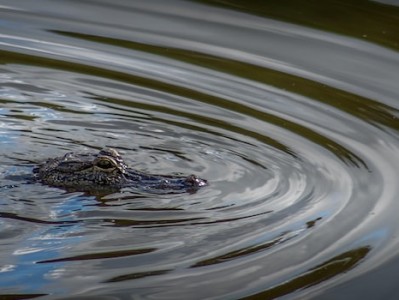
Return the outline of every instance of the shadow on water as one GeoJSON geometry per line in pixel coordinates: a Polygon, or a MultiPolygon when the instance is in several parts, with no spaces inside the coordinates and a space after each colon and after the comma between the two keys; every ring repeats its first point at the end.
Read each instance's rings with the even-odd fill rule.
{"type": "Polygon", "coordinates": [[[287,241],[291,238],[284,238],[285,233],[281,235],[273,240],[263,244],[258,244],[247,248],[234,251],[225,254],[221,256],[211,258],[206,260],[200,261],[190,267],[194,268],[217,264],[226,262],[242,257],[266,250],[274,246],[279,244],[284,241],[287,241]]]}
{"type": "Polygon", "coordinates": [[[309,270],[282,284],[251,296],[246,297],[245,299],[261,300],[274,299],[290,294],[298,290],[302,290],[321,283],[336,276],[342,275],[344,274],[357,265],[364,259],[371,250],[371,248],[367,246],[359,248],[341,254],[336,256],[309,270]]]}
{"type": "Polygon", "coordinates": [[[58,225],[69,225],[78,223],[81,221],[51,221],[43,220],[32,218],[20,216],[16,215],[18,214],[5,212],[0,212],[0,218],[9,219],[27,222],[35,224],[39,224],[58,225]]]}
{"type": "Polygon", "coordinates": [[[191,0],[191,1],[238,11],[260,16],[297,24],[325,31],[333,32],[357,38],[365,39],[390,48],[399,50],[399,18],[398,20],[399,9],[397,6],[387,5],[373,1],[365,0],[353,0],[349,1],[341,0],[328,0],[324,1],[322,6],[318,0],[289,0],[281,1],[277,0],[267,1],[257,0],[243,3],[245,2],[238,0],[227,0],[223,1],[213,0],[191,0]]]}
{"type": "Polygon", "coordinates": [[[80,255],[71,257],[60,258],[48,260],[46,260],[35,262],[38,263],[52,263],[56,262],[75,261],[81,261],[98,259],[113,258],[128,256],[140,255],[141,254],[150,253],[156,250],[155,248],[148,248],[148,249],[126,250],[120,251],[116,251],[101,253],[93,253],[84,255],[80,255]]]}
{"type": "Polygon", "coordinates": [[[49,294],[7,294],[1,295],[0,293],[0,300],[20,300],[29,299],[33,299],[46,296],[49,294]]]}
{"type": "Polygon", "coordinates": [[[105,283],[118,282],[134,280],[141,279],[147,277],[162,275],[166,274],[173,270],[157,270],[153,271],[142,272],[127,274],[111,278],[103,282],[105,283]]]}

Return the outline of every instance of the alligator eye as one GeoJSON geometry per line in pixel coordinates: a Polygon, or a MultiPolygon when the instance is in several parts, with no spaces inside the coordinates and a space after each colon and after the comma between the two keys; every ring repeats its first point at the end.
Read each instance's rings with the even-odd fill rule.
{"type": "Polygon", "coordinates": [[[115,168],[114,164],[109,160],[107,159],[101,159],[96,162],[96,166],[102,169],[108,170],[111,169],[115,168]]]}

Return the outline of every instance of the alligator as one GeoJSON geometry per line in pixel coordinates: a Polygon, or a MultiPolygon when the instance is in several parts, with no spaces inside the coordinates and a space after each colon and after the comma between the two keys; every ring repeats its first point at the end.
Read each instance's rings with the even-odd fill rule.
{"type": "Polygon", "coordinates": [[[136,188],[140,190],[158,193],[172,193],[195,192],[200,188],[207,185],[207,180],[199,178],[195,175],[184,176],[182,175],[161,175],[145,173],[134,169],[127,166],[121,156],[115,149],[109,148],[105,148],[95,154],[87,153],[78,153],[70,152],[61,157],[52,158],[37,167],[33,169],[34,178],[41,183],[51,186],[64,188],[68,190],[79,191],[92,191],[108,189],[111,190],[119,190],[126,187],[136,188]]]}

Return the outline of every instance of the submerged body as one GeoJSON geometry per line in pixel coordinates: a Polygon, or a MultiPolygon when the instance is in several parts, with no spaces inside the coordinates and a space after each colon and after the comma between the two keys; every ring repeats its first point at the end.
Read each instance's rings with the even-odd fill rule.
{"type": "Polygon", "coordinates": [[[41,182],[47,185],[85,191],[89,190],[104,189],[120,189],[124,187],[129,187],[138,188],[142,190],[155,190],[159,192],[192,192],[203,186],[207,185],[207,181],[194,175],[185,176],[171,175],[158,175],[141,172],[128,167],[124,162],[122,158],[116,150],[107,147],[96,154],[90,154],[68,153],[61,157],[50,159],[33,170],[35,177],[41,182]]]}

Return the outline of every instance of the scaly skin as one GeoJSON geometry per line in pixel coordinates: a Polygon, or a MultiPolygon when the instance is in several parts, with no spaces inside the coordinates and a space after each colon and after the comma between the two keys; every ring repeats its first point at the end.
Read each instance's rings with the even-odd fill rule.
{"type": "Polygon", "coordinates": [[[164,191],[167,193],[192,192],[203,186],[207,185],[207,181],[194,175],[184,176],[147,174],[127,167],[122,158],[116,150],[111,148],[106,148],[95,154],[82,154],[68,153],[61,157],[50,159],[33,170],[34,175],[37,180],[47,185],[85,191],[108,188],[111,189],[119,189],[125,187],[133,187],[142,190],[156,190],[158,193],[164,191]]]}

